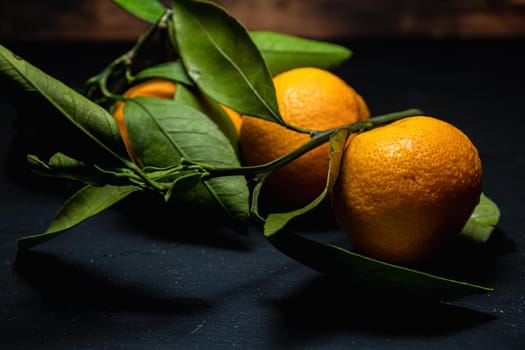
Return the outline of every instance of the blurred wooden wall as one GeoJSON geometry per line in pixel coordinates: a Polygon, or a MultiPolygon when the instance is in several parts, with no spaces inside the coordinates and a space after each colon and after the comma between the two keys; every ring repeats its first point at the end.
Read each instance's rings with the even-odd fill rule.
{"type": "MultiPolygon", "coordinates": [[[[378,37],[427,37],[434,38],[525,37],[525,0],[442,0],[438,1],[420,0],[215,0],[251,30],[269,30],[322,39],[378,37]]],[[[25,0],[11,1],[1,0],[0,5],[0,41],[11,40],[134,40],[146,29],[147,24],[133,17],[114,4],[111,0],[48,0],[25,0]]]]}

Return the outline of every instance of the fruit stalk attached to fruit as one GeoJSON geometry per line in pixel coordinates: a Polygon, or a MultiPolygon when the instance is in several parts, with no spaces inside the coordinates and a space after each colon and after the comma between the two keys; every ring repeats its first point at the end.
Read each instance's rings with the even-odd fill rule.
{"type": "MultiPolygon", "coordinates": [[[[211,2],[180,0],[172,3],[173,9],[160,8],[152,26],[127,53],[117,58],[98,74],[87,80],[83,96],[0,46],[0,72],[23,89],[38,93],[87,138],[74,139],[75,147],[89,147],[89,159],[78,158],[60,149],[49,159],[40,159],[37,154],[27,155],[31,165],[41,174],[76,180],[84,186],[65,203],[44,233],[21,238],[18,242],[19,249],[30,248],[54,237],[132,194],[149,190],[159,193],[165,201],[203,210],[204,214],[219,212],[227,223],[245,224],[251,216],[262,220],[264,235],[283,252],[324,272],[343,271],[346,278],[356,276],[355,280],[376,285],[378,280],[395,281],[394,285],[429,294],[463,295],[488,290],[481,287],[425,274],[392,263],[412,264],[430,257],[457,235],[480,199],[482,174],[479,156],[469,138],[449,123],[425,115],[415,108],[372,118],[366,101],[352,86],[329,71],[350,57],[351,52],[341,46],[272,33],[251,33],[224,10],[211,2]],[[284,228],[292,219],[305,214],[323,202],[330,202],[338,222],[362,255],[336,247],[298,238],[284,228]],[[265,214],[261,213],[258,200],[262,193],[271,193],[275,200],[265,214]],[[327,263],[316,264],[311,255],[327,257],[327,263]],[[255,186],[249,186],[248,179],[257,179],[255,186]]],[[[479,221],[495,225],[500,215],[492,209],[492,220],[479,221]]],[[[469,232],[476,232],[476,225],[469,225],[469,232]]],[[[483,236],[492,229],[484,227],[483,236]]]]}

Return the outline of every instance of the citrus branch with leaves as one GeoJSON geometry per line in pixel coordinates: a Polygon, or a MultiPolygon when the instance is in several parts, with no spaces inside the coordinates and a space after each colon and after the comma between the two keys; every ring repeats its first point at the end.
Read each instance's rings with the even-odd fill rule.
{"type": "MultiPolygon", "coordinates": [[[[113,161],[101,163],[77,159],[59,150],[49,159],[41,160],[37,154],[28,154],[28,160],[34,170],[44,175],[76,180],[85,185],[69,198],[44,233],[22,237],[18,242],[18,249],[27,249],[53,238],[137,192],[155,191],[166,200],[192,201],[211,203],[233,222],[246,222],[253,216],[259,220],[269,241],[281,251],[308,266],[325,273],[336,273],[359,286],[447,299],[475,293],[487,293],[491,288],[444,278],[367,257],[339,247],[310,240],[286,230],[287,224],[295,218],[309,212],[325,200],[337,177],[345,143],[350,134],[369,130],[403,118],[421,114],[420,109],[407,109],[326,130],[311,130],[288,124],[280,113],[272,77],[281,72],[298,67],[312,66],[327,69],[336,67],[351,57],[352,51],[339,45],[270,32],[251,32],[219,6],[207,1],[174,0],[167,9],[157,1],[120,0],[115,2],[136,16],[153,24],[129,51],[111,61],[99,74],[87,79],[83,95],[40,70],[0,45],[0,75],[16,84],[22,92],[35,92],[53,106],[63,117],[86,135],[91,142],[88,146],[107,154],[113,161]],[[266,178],[299,157],[326,143],[330,145],[328,174],[325,189],[310,204],[289,212],[261,215],[258,200],[266,178]],[[310,140],[294,150],[268,163],[252,166],[241,165],[236,148],[235,133],[223,132],[232,129],[231,121],[219,105],[224,105],[239,113],[263,119],[301,133],[310,134],[310,140]],[[123,92],[136,82],[154,78],[166,79],[177,83],[177,92],[174,100],[162,100],[149,97],[127,98],[123,92]],[[126,150],[117,125],[110,112],[115,101],[125,101],[124,113],[131,143],[140,163],[135,162],[126,150]],[[254,187],[249,186],[247,179],[257,180],[254,187]],[[213,119],[208,114],[211,110],[216,114],[213,119]]],[[[499,219],[498,207],[483,195],[478,211],[471,216],[466,235],[485,242],[499,219]]]]}

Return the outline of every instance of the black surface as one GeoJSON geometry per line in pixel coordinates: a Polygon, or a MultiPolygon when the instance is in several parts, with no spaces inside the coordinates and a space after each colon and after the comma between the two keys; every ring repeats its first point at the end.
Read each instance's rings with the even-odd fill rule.
{"type": "MultiPolygon", "coordinates": [[[[401,41],[373,40],[347,42],[355,56],[336,71],[366,98],[373,115],[414,107],[451,122],[466,132],[478,147],[484,166],[484,192],[501,206],[502,219],[491,240],[483,247],[454,245],[446,255],[447,263],[438,270],[448,275],[494,287],[494,292],[463,298],[449,303],[423,302],[395,299],[386,295],[363,295],[345,286],[344,281],[331,280],[297,263],[274,249],[254,227],[246,237],[216,227],[201,233],[192,228],[192,220],[203,221],[202,217],[178,217],[149,203],[123,203],[82,224],[56,239],[18,256],[14,241],[23,235],[41,232],[69,194],[26,174],[17,159],[20,154],[14,129],[18,110],[0,96],[0,159],[2,170],[0,186],[0,349],[109,349],[222,348],[265,349],[283,348],[438,349],[525,349],[525,259],[524,216],[525,200],[524,82],[525,41],[401,41]],[[179,229],[170,228],[169,224],[177,224],[179,229]]],[[[128,48],[128,44],[42,44],[18,43],[7,46],[48,73],[75,87],[80,87],[85,78],[97,72],[111,59],[128,48]]],[[[337,243],[345,243],[346,239],[338,229],[321,227],[307,234],[337,243]]]]}

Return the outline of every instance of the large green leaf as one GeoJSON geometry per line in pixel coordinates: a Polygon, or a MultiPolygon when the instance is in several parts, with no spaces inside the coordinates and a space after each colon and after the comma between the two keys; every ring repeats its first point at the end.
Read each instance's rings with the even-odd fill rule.
{"type": "Polygon", "coordinates": [[[156,0],[112,0],[121,7],[135,16],[144,20],[151,23],[155,23],[164,13],[166,9],[165,8],[160,1],[156,0]]]}
{"type": "Polygon", "coordinates": [[[379,261],[350,251],[334,245],[318,242],[290,232],[281,231],[267,239],[280,251],[303,264],[313,269],[326,274],[336,276],[344,281],[364,290],[378,291],[444,300],[475,294],[487,293],[493,290],[490,288],[460,281],[449,279],[408,268],[379,261]]]}
{"type": "Polygon", "coordinates": [[[36,93],[45,99],[75,126],[111,155],[119,159],[124,160],[121,155],[125,154],[119,131],[112,117],[105,109],[91,101],[63,83],[43,72],[4,47],[0,44],[0,74],[10,79],[28,93],[36,93]]]}
{"type": "Polygon", "coordinates": [[[189,75],[201,90],[219,103],[223,104],[243,114],[256,116],[269,120],[282,122],[279,112],[272,79],[261,54],[251,39],[247,31],[243,26],[220,7],[210,2],[198,1],[177,0],[173,3],[173,28],[170,32],[189,75]]]}
{"type": "MultiPolygon", "coordinates": [[[[228,139],[215,124],[206,115],[191,107],[170,100],[147,97],[138,97],[126,103],[124,111],[132,145],[137,156],[145,166],[160,167],[168,167],[180,164],[182,158],[197,163],[226,168],[239,167],[240,164],[235,151],[228,139]]],[[[244,176],[232,176],[209,179],[197,186],[192,190],[177,194],[194,203],[207,204],[212,202],[221,207],[234,220],[245,221],[248,216],[248,202],[249,192],[244,176]]]]}
{"type": "Polygon", "coordinates": [[[195,108],[207,115],[215,123],[231,142],[235,149],[237,151],[238,137],[238,133],[231,119],[222,107],[211,99],[203,94],[193,86],[187,87],[183,85],[178,85],[175,94],[175,101],[195,108]]]}
{"type": "Polygon", "coordinates": [[[76,225],[108,208],[141,188],[134,186],[113,186],[109,185],[101,186],[91,186],[89,185],[82,188],[66,201],[63,207],[57,214],[45,232],[40,234],[23,237],[18,240],[17,245],[18,249],[27,249],[47,241],[53,238],[76,225]]]}
{"type": "Polygon", "coordinates": [[[124,110],[125,119],[133,149],[144,166],[167,167],[179,164],[182,158],[195,162],[210,164],[215,166],[228,167],[241,166],[231,144],[215,123],[211,121],[209,117],[195,108],[172,100],[150,97],[138,97],[128,101],[125,105],[124,110]]]}
{"type": "Polygon", "coordinates": [[[316,67],[326,69],[330,69],[336,67],[352,56],[352,51],[340,45],[328,42],[314,40],[273,32],[263,31],[250,32],[251,37],[263,56],[272,75],[297,67],[316,67]]]}

